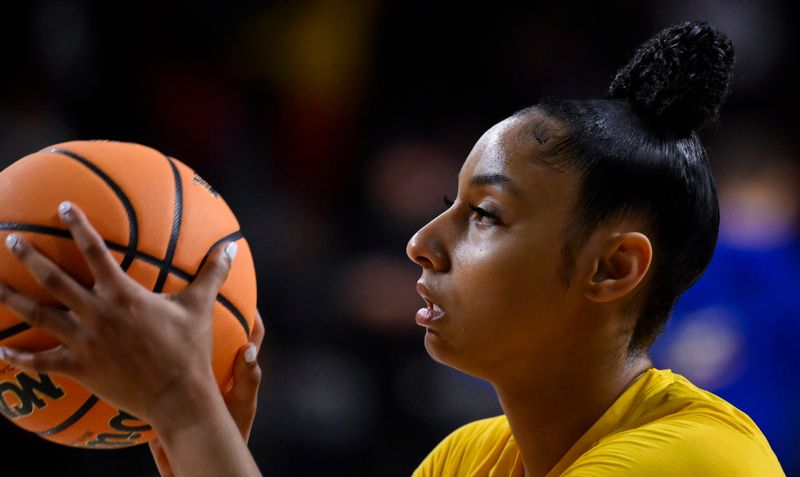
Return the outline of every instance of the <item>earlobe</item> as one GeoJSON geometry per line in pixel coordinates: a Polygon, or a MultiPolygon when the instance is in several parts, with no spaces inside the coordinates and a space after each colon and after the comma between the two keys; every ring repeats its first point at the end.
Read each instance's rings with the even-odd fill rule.
{"type": "Polygon", "coordinates": [[[595,261],[591,278],[587,288],[586,297],[595,302],[609,302],[628,296],[641,282],[645,276],[652,261],[652,247],[650,241],[645,235],[638,232],[628,232],[615,235],[612,240],[595,261]]]}

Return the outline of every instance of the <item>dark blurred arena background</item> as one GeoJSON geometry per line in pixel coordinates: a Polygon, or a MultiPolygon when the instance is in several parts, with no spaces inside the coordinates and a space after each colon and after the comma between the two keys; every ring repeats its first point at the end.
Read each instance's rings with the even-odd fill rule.
{"type": "MultiPolygon", "coordinates": [[[[419,271],[404,255],[406,239],[444,207],[441,196],[453,193],[459,165],[484,129],[546,95],[580,98],[603,95],[612,75],[639,43],[664,26],[685,20],[706,19],[730,35],[738,52],[734,91],[719,129],[704,134],[717,174],[723,215],[719,247],[708,273],[682,300],[666,333],[654,348],[656,364],[684,374],[751,414],[770,440],[788,475],[800,475],[800,234],[800,166],[798,144],[797,6],[788,0],[547,2],[453,2],[449,7],[421,1],[327,0],[212,2],[100,2],[61,0],[5,3],[0,23],[0,167],[52,143],[73,139],[105,138],[145,143],[185,161],[217,188],[236,211],[256,257],[262,311],[268,332],[261,359],[268,372],[250,445],[265,475],[406,476],[441,438],[464,422],[500,412],[490,386],[431,362],[424,350],[413,314],[422,303],[413,289],[419,271]]],[[[0,420],[1,475],[155,476],[147,447],[115,451],[90,451],[62,448],[24,433],[4,419],[0,420]]]]}

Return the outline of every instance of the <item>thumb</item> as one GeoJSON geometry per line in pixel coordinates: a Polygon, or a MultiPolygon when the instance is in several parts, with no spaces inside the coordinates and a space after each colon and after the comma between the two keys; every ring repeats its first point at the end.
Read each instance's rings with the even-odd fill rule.
{"type": "Polygon", "coordinates": [[[249,438],[254,418],[256,414],[258,391],[262,376],[262,372],[257,357],[257,349],[255,343],[249,343],[238,351],[234,368],[233,385],[229,392],[224,396],[229,411],[246,442],[249,438]]]}

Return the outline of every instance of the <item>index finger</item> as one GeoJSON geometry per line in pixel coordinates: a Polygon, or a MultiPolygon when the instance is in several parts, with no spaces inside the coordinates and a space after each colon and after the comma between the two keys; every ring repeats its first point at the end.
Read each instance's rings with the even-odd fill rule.
{"type": "Polygon", "coordinates": [[[107,248],[103,239],[93,226],[89,222],[85,214],[75,205],[70,202],[66,201],[60,204],[58,208],[59,215],[69,228],[74,240],[97,282],[111,281],[118,278],[122,273],[119,266],[107,248]]]}

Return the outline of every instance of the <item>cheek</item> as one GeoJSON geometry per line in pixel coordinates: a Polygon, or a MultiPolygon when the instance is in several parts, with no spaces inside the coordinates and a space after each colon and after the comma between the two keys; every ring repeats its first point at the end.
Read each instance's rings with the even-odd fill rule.
{"type": "Polygon", "coordinates": [[[497,247],[465,247],[456,251],[454,263],[454,276],[460,283],[458,290],[459,308],[468,314],[470,321],[476,321],[479,328],[493,327],[500,331],[508,331],[506,328],[527,324],[541,312],[553,306],[552,300],[557,298],[559,289],[558,272],[552,256],[546,253],[537,254],[532,246],[515,246],[499,243],[497,247]]]}

